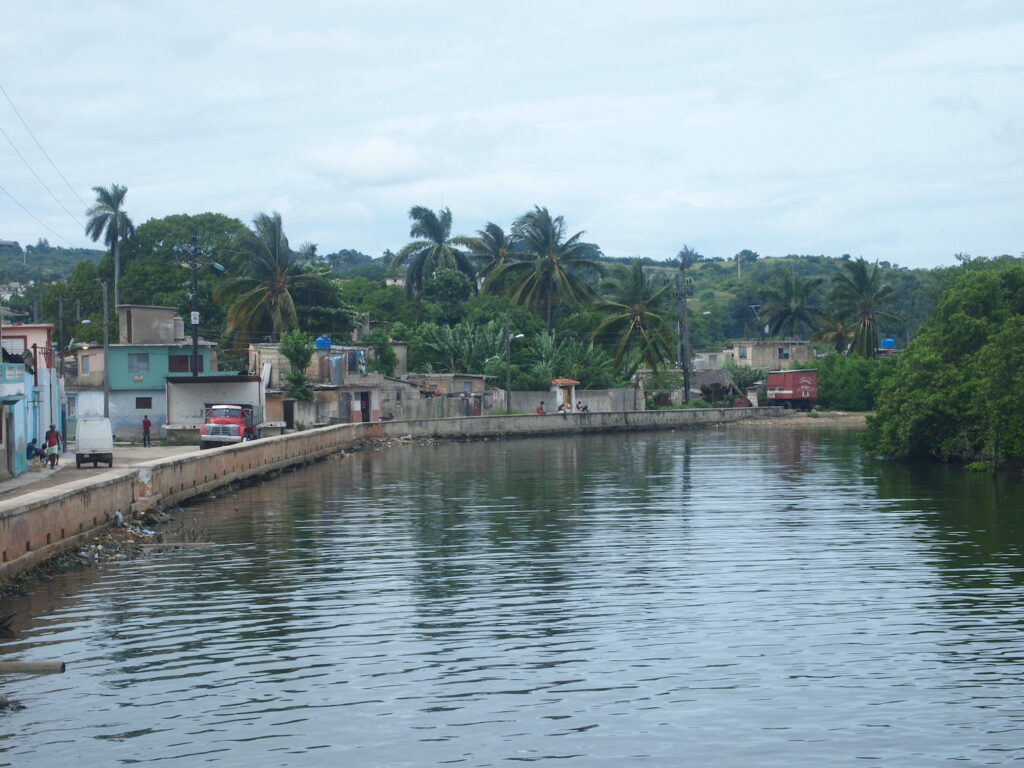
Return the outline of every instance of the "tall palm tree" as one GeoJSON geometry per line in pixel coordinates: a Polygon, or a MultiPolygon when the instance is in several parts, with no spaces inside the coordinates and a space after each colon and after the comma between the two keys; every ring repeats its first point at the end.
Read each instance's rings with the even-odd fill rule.
{"type": "Polygon", "coordinates": [[[804,328],[816,328],[818,312],[812,303],[814,292],[822,282],[819,278],[804,280],[790,268],[786,270],[775,284],[763,289],[761,293],[762,299],[761,315],[769,326],[771,333],[775,335],[799,335],[804,328]]]}
{"type": "Polygon", "coordinates": [[[219,300],[228,302],[226,332],[233,338],[235,349],[244,348],[256,335],[269,334],[271,341],[277,341],[282,333],[299,328],[293,293],[304,288],[324,288],[326,281],[324,275],[304,267],[302,254],[293,252],[284,233],[280,213],[274,212],[271,216],[261,212],[253,219],[253,230],[240,243],[242,272],[225,280],[216,294],[219,300]]]}
{"type": "Polygon", "coordinates": [[[842,262],[839,274],[835,275],[830,296],[838,309],[854,318],[854,335],[849,352],[866,357],[876,357],[879,341],[877,319],[896,319],[894,315],[880,309],[893,295],[893,287],[883,282],[882,274],[877,262],[872,265],[860,257],[855,260],[842,262]]]}
{"type": "Polygon", "coordinates": [[[414,206],[408,211],[413,223],[410,229],[410,236],[417,239],[404,246],[393,258],[392,267],[406,266],[406,288],[409,293],[416,294],[421,292],[425,281],[429,279],[441,268],[451,268],[463,272],[475,286],[475,273],[468,253],[464,249],[473,245],[472,239],[460,236],[451,238],[452,215],[448,207],[436,212],[422,206],[414,206]]]}
{"type": "Polygon", "coordinates": [[[640,259],[634,259],[629,268],[619,267],[615,276],[605,284],[612,297],[597,304],[596,310],[605,316],[594,332],[593,340],[613,339],[614,355],[615,365],[620,368],[628,361],[632,370],[626,371],[626,379],[632,375],[641,362],[656,372],[661,363],[673,355],[673,347],[670,326],[664,313],[671,285],[656,287],[644,273],[640,259]]]}
{"type": "Polygon", "coordinates": [[[513,245],[513,239],[497,224],[490,222],[482,230],[478,230],[477,237],[472,239],[471,250],[470,254],[476,263],[477,274],[479,278],[485,279],[491,274],[502,267],[509,258],[513,245]]]}
{"type": "Polygon", "coordinates": [[[101,238],[111,251],[114,268],[114,304],[116,308],[120,303],[119,291],[120,273],[120,243],[134,236],[135,227],[123,208],[127,187],[112,183],[109,188],[93,187],[97,202],[86,211],[88,218],[85,229],[86,234],[95,242],[101,238]]]}
{"type": "Polygon", "coordinates": [[[596,245],[580,241],[583,231],[567,237],[563,216],[552,217],[547,209],[535,206],[534,210],[522,215],[513,223],[513,236],[522,250],[517,261],[506,264],[493,272],[487,282],[493,289],[507,286],[509,298],[514,303],[531,308],[542,314],[549,329],[553,327],[553,308],[557,300],[566,300],[574,304],[581,304],[593,299],[597,292],[588,279],[604,275],[604,268],[594,259],[601,252],[596,245]]]}

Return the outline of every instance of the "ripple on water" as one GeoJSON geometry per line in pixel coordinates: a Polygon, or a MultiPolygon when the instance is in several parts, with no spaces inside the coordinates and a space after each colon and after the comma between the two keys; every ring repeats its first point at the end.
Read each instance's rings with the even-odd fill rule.
{"type": "Polygon", "coordinates": [[[951,510],[951,484],[922,494],[917,479],[862,463],[844,434],[731,431],[513,441],[382,452],[331,461],[191,510],[220,546],[103,567],[65,589],[5,651],[18,658],[62,658],[70,664],[66,676],[4,680],[5,688],[30,706],[0,723],[0,764],[59,765],[86,757],[96,763],[404,766],[559,761],[576,765],[836,765],[871,760],[889,765],[996,764],[1024,757],[1019,675],[1023,610],[1020,526],[993,531],[951,510]]]}

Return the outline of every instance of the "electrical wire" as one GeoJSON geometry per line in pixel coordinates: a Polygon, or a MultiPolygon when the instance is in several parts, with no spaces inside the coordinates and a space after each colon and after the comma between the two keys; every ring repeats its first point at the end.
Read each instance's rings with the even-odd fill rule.
{"type": "Polygon", "coordinates": [[[0,91],[4,96],[28,133],[36,144],[39,149],[49,162],[55,171],[61,178],[69,189],[79,200],[84,207],[88,208],[89,204],[80,196],[53,161],[38,140],[35,135],[22,116],[5,89],[0,84],[0,91]]]}
{"type": "Polygon", "coordinates": [[[44,223],[19,201],[0,183],[0,191],[2,191],[17,205],[27,214],[41,226],[57,237],[67,243],[70,247],[75,248],[79,247],[70,240],[59,233],[44,223]]]}
{"type": "Polygon", "coordinates": [[[56,196],[23,155],[6,132],[0,126],[0,132],[8,142],[12,148],[25,165],[40,184],[60,207],[80,226],[84,229],[84,225],[56,196]]]}

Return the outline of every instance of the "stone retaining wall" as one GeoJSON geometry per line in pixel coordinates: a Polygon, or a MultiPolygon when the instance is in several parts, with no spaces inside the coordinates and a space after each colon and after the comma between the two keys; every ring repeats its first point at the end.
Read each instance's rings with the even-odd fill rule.
{"type": "Polygon", "coordinates": [[[0,579],[7,578],[73,546],[105,527],[119,510],[124,515],[157,506],[171,506],[231,482],[312,461],[355,446],[370,438],[397,438],[472,439],[486,437],[518,437],[596,432],[689,428],[748,419],[763,419],[784,413],[779,407],[672,411],[600,412],[538,416],[534,415],[471,417],[337,425],[147,462],[130,469],[120,469],[58,487],[33,492],[0,503],[0,579]]]}

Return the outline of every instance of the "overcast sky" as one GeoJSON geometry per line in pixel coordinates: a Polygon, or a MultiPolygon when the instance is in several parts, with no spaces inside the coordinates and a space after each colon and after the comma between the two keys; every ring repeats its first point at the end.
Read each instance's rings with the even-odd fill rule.
{"type": "MultiPolygon", "coordinates": [[[[0,84],[58,169],[86,204],[95,200],[91,187],[115,182],[128,187],[126,209],[137,225],[153,217],[215,210],[250,222],[257,212],[280,211],[291,243],[316,242],[322,254],[349,247],[376,256],[409,241],[409,207],[452,208],[455,234],[472,234],[491,220],[505,227],[535,204],[547,207],[611,256],[673,257],[685,243],[707,256],[730,257],[745,247],[765,255],[846,253],[916,267],[951,264],[959,251],[978,256],[1022,253],[1024,228],[1024,1],[898,2],[891,0],[587,2],[339,2],[59,2],[4,0],[0,20],[0,84]]],[[[6,98],[0,93],[0,165],[0,239],[84,246],[84,207],[46,159],[6,98]],[[65,208],[65,212],[17,155],[12,143],[65,208]]]]}

